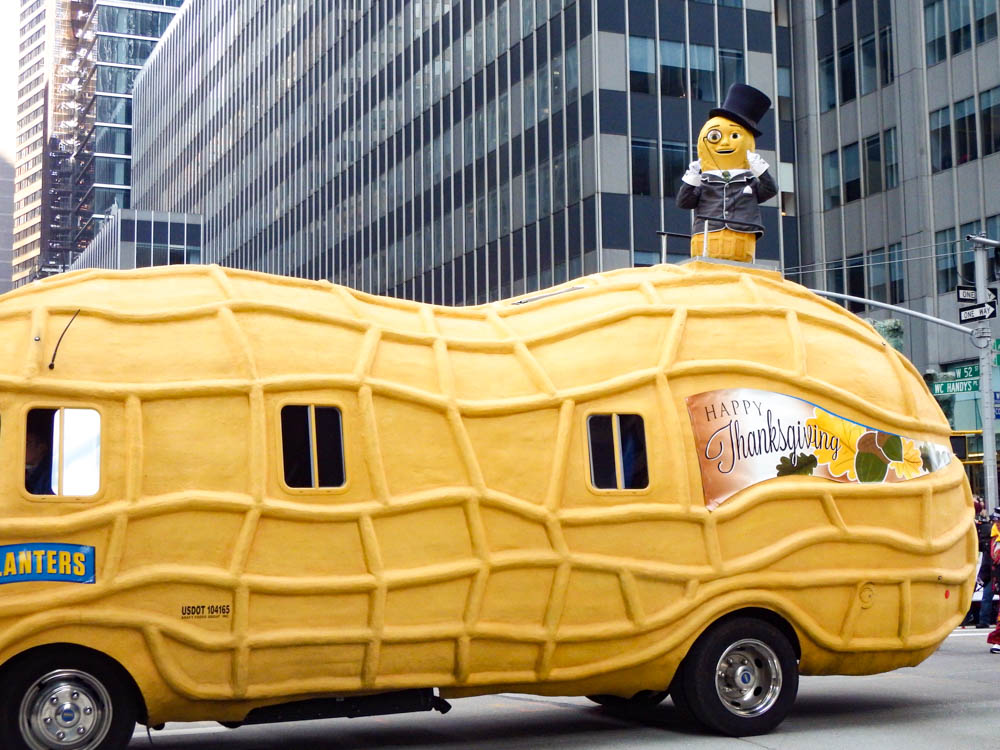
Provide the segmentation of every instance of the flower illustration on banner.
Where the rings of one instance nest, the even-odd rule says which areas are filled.
[[[923,464],[923,458],[919,449],[914,441],[902,438],[902,460],[894,461],[889,465],[898,478],[902,480],[915,478],[922,475],[925,471]]]
[[[825,433],[837,439],[837,449],[816,446],[814,453],[820,464],[826,464],[831,475],[840,477],[846,474],[849,481],[858,481],[855,464],[858,441],[866,431],[864,427],[836,416],[819,408],[814,408],[815,417],[807,421],[807,425]]]

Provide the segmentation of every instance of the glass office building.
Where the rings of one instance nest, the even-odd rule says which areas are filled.
[[[670,232],[668,251],[686,254],[691,214],[673,206],[677,183],[693,153],[692,138],[731,82],[746,81],[770,94],[777,107],[763,119],[758,148],[775,171],[782,193],[762,208],[767,232],[757,256],[798,265],[794,208],[790,48],[786,3],[760,0],[705,2],[601,1],[405,0],[342,3],[283,0],[189,0],[135,81],[134,207],[205,215],[204,259],[209,262],[339,282],[365,290],[446,304],[472,304],[532,290],[600,269],[655,262],[660,256],[659,230]]]
[[[72,270],[87,268],[133,269],[147,267],[201,262],[201,248],[202,220],[198,215],[124,209],[113,206],[86,250],[74,262]]]

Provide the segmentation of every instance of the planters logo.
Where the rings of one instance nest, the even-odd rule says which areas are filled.
[[[0,546],[0,584],[31,581],[60,581],[93,584],[95,580],[95,547],[67,544],[54,544],[24,544]]]

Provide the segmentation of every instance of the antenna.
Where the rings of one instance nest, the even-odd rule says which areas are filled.
[[[52,358],[48,366],[50,370],[54,369],[54,365],[57,353],[62,340],[71,325],[81,311],[79,308],[73,315],[67,324],[59,338],[53,352]]]

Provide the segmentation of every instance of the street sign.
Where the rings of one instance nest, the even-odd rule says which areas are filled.
[[[963,366],[955,368],[951,371],[956,379],[978,378],[980,375],[980,367],[977,363],[972,365]]]
[[[987,302],[980,305],[959,308],[959,323],[967,323],[996,317],[996,305],[992,302]]]
[[[957,380],[940,382],[932,384],[932,391],[933,395],[946,395],[960,393],[979,392],[980,381],[977,377],[976,379]]]
[[[957,299],[959,303],[974,303],[977,301],[976,288],[970,285],[958,285],[956,288]],[[997,301],[997,288],[987,287],[987,297],[986,301]]]

